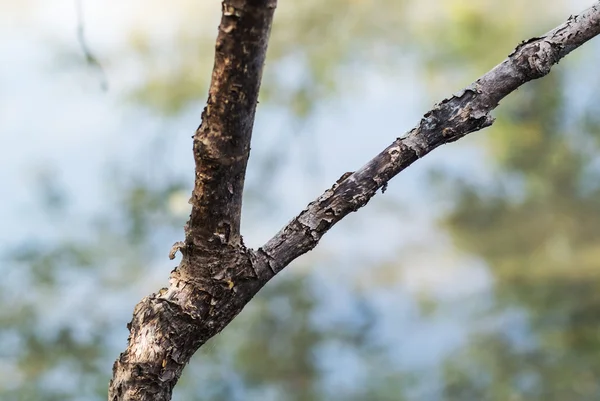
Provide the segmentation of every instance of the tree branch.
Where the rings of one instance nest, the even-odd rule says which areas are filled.
[[[87,43],[84,30],[85,25],[84,20],[84,16],[82,0],[75,0],[75,4],[77,23],[77,38],[86,61],[90,66],[96,67],[100,75],[100,86],[103,91],[108,91],[109,86],[107,77],[102,65],[94,55],[90,49]]]
[[[276,274],[296,258],[314,248],[325,233],[335,224],[348,214],[366,205],[379,188],[384,188],[389,180],[414,162],[441,145],[455,141],[474,131],[490,126],[494,121],[490,114],[503,98],[527,82],[547,75],[553,65],[572,51],[600,33],[600,1],[577,16],[572,16],[563,24],[544,35],[523,42],[501,63],[463,90],[435,105],[433,109],[426,113],[418,125],[405,136],[396,140],[382,152],[354,173],[342,176],[340,180],[313,202],[277,234],[256,252],[257,259],[268,267]]]
[[[196,166],[195,185],[190,202],[193,207],[186,235],[187,244],[201,246],[209,242],[236,245],[240,242],[240,220],[243,188],[257,101],[273,14],[277,0],[224,0],[223,13],[216,44],[215,60],[207,104],[202,114],[202,122],[194,137],[194,155]]]
[[[392,177],[440,145],[454,141],[492,124],[491,112],[503,98],[526,82],[548,74],[552,66],[573,50],[600,33],[600,2],[547,34],[521,43],[507,59],[465,89],[434,106],[406,136],[398,139],[358,171],[345,175],[257,251],[247,250],[242,243],[239,228],[242,190],[261,72],[275,0],[225,0],[217,44],[215,63],[208,103],[203,115],[203,121],[194,138],[194,154],[196,162],[196,180],[192,198],[193,210],[186,232],[186,242],[176,244],[171,253],[181,250],[183,255],[180,265],[172,272],[168,287],[143,299],[135,308],[127,348],[115,362],[109,392],[109,400],[169,400],[173,389],[184,367],[198,348],[227,325],[242,309],[266,282],[296,258],[314,248],[325,233],[345,216],[365,205]]]
[[[130,333],[127,348],[113,365],[113,378],[109,386],[109,400],[169,400],[173,389],[184,367],[197,349],[232,320],[267,279],[258,279],[240,235],[240,220],[243,186],[259,89],[276,0],[224,0],[222,4],[222,17],[216,42],[215,60],[207,104],[202,114],[202,122],[194,137],[195,183],[191,198],[192,212],[186,227],[185,243],[175,243],[169,255],[172,260],[178,250],[184,254],[181,263],[172,273],[168,287],[143,299],[135,308],[133,319],[128,326]]]

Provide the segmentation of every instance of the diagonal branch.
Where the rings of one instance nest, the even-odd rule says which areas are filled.
[[[389,180],[417,160],[441,145],[455,141],[470,133],[490,126],[493,122],[490,112],[498,105],[501,100],[526,82],[543,77],[549,73],[552,66],[572,51],[600,33],[600,1],[577,16],[572,16],[563,24],[544,35],[523,42],[501,63],[466,88],[449,98],[445,99],[424,115],[418,126],[403,137],[399,138],[378,155],[354,173],[344,175],[329,189],[313,202],[261,248],[256,253],[257,258],[276,274],[296,258],[314,248],[325,233],[335,224],[348,214],[366,205],[380,187],[384,190]]]

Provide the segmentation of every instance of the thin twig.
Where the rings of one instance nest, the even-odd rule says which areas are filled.
[[[83,0],[75,0],[76,15],[77,21],[77,36],[80,47],[88,64],[97,69],[100,75],[100,86],[103,91],[108,91],[109,87],[107,76],[101,64],[88,47],[87,41],[85,37],[84,26]]]

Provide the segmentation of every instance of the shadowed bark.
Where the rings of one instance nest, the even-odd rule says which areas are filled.
[[[239,231],[242,191],[258,92],[275,0],[225,0],[223,4],[223,14],[217,40],[215,62],[208,102],[202,116],[202,123],[194,137],[194,155],[196,163],[195,186],[191,197],[192,212],[186,228],[186,241],[174,245],[171,256],[179,249],[183,256],[181,263],[171,274],[169,286],[143,299],[135,308],[132,322],[128,326],[130,333],[128,346],[115,363],[109,393],[109,400],[168,400],[185,365],[198,348],[227,325],[242,309],[266,282],[296,258],[314,248],[325,233],[345,216],[363,206],[399,172],[440,145],[458,140],[467,134],[493,124],[490,113],[504,97],[525,83],[548,74],[552,66],[573,50],[600,33],[600,2],[545,35],[523,42],[504,61],[463,90],[435,105],[407,135],[397,139],[382,152],[354,173],[347,173],[257,251],[245,249]]]

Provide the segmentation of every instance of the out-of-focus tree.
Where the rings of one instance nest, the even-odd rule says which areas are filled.
[[[469,345],[448,360],[446,372],[446,400],[592,400],[598,397],[600,388],[594,379],[600,372],[600,363],[593,357],[600,345],[600,320],[596,312],[600,304],[598,289],[600,285],[600,190],[597,164],[599,124],[597,118],[598,91],[584,101],[576,116],[570,104],[573,98],[568,85],[569,71],[557,70],[551,77],[523,89],[510,105],[505,106],[497,124],[486,137],[485,150],[493,167],[494,183],[477,185],[467,178],[443,181],[443,193],[454,201],[451,210],[443,220],[459,250],[482,259],[493,273],[495,302],[492,308],[481,315],[482,319],[503,321],[508,315],[510,323],[491,330],[485,328],[475,329]]]

